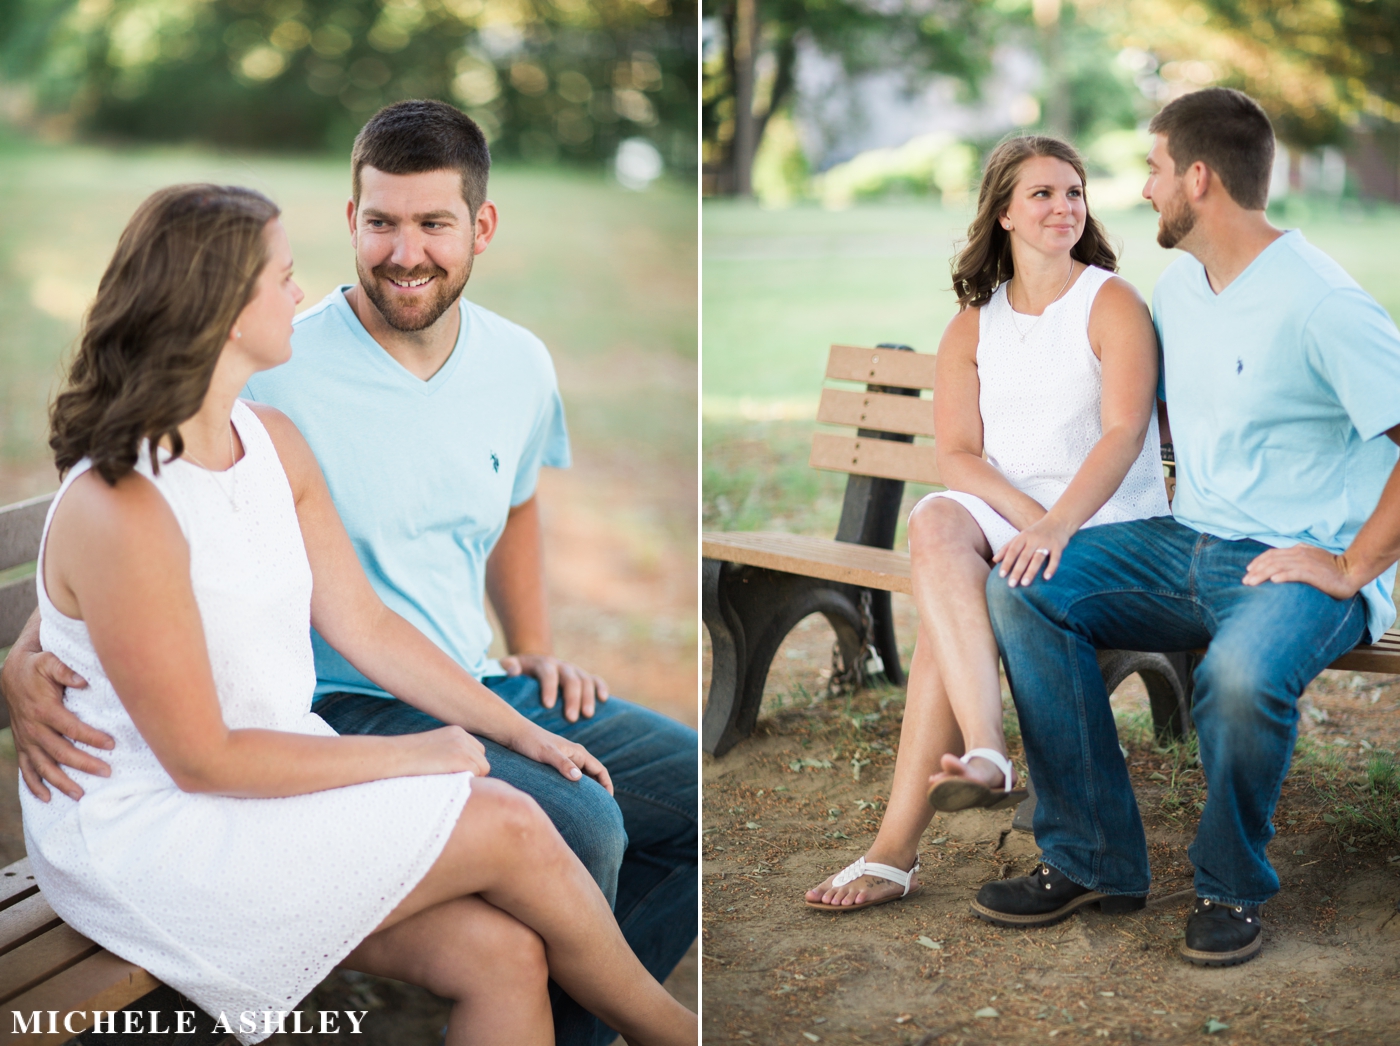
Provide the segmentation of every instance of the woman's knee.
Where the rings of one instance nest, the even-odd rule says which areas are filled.
[[[916,504],[909,517],[908,530],[911,555],[916,557],[945,555],[952,552],[966,552],[973,548],[975,536],[970,528],[976,528],[975,522],[965,508],[948,498],[929,495]]]
[[[465,867],[478,866],[497,857],[504,866],[520,867],[522,863],[545,859],[553,849],[564,845],[552,824],[537,802],[527,794],[506,783],[488,778],[479,778],[473,782],[471,794],[458,819],[443,856],[462,862]]]

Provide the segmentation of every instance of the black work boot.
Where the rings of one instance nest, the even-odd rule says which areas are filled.
[[[1143,909],[1146,903],[1145,896],[1107,895],[1078,885],[1050,866],[1042,864],[1033,875],[985,883],[980,889],[971,907],[973,914],[996,925],[1007,927],[1029,927],[1048,926],[1066,919],[1081,907],[1096,903],[1104,914],[1122,914]]]
[[[1182,955],[1194,964],[1204,966],[1232,966],[1248,961],[1260,951],[1262,944],[1262,922],[1258,905],[1232,906],[1198,897],[1193,911],[1187,920],[1185,940],[1180,949]]]

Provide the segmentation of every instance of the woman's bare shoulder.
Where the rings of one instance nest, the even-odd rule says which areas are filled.
[[[1094,299],[1093,309],[1097,310],[1102,306],[1110,311],[1127,310],[1137,312],[1146,310],[1146,303],[1142,295],[1133,284],[1121,276],[1112,274],[1103,284]]]
[[[979,335],[980,307],[967,307],[961,309],[949,322],[940,341],[939,354],[952,353],[954,357],[964,358],[975,358]]]
[[[268,405],[245,400],[266,429],[294,491],[300,491],[300,484],[309,474],[308,470],[314,470],[319,468],[311,448],[292,420],[284,413]]]
[[[170,570],[188,564],[189,547],[174,513],[162,494],[146,476],[132,471],[112,485],[91,469],[72,482],[55,509],[46,540],[45,573],[47,584],[57,579],[65,586],[82,578],[112,574],[111,567],[140,563],[145,570]]]

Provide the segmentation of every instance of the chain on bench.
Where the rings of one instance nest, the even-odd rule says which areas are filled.
[[[861,652],[849,666],[845,664],[839,639],[833,643],[831,672],[827,686],[827,697],[835,697],[847,693],[854,693],[874,677],[884,673],[884,664],[875,644],[870,589],[864,589],[861,593],[859,609],[861,625]]]

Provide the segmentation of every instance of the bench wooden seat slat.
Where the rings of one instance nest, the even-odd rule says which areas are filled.
[[[60,1022],[69,1011],[85,1011],[82,1020],[74,1016],[70,1026],[80,1031],[92,1027],[91,1011],[118,1011],[159,987],[161,983],[143,969],[106,951],[100,951],[10,1001],[5,1009],[23,1014],[27,1020],[36,1011],[46,1014],[57,1010]],[[37,1046],[41,1044],[61,1044],[73,1037],[65,1031],[53,1036],[44,1032],[15,1034],[11,1022],[0,1029],[0,1043],[4,1046]],[[45,1016],[44,1028],[49,1027]]]
[[[816,536],[766,532],[707,532],[702,535],[702,555],[708,559],[741,564],[880,590],[911,593],[910,564],[908,553],[840,542]],[[1359,646],[1343,655],[1328,667],[1335,669],[1379,673],[1400,673],[1400,628],[1389,630],[1376,644]]]
[[[31,869],[29,859],[26,857],[0,870],[0,911],[38,891],[38,886]]]
[[[53,929],[0,956],[0,1005],[5,1003],[29,989],[41,984],[56,974],[101,950],[99,945],[82,935],[66,924],[61,923]]]
[[[931,389],[934,385],[935,355],[890,349],[832,345],[829,354],[826,378],[905,388]]]
[[[53,497],[50,493],[0,508],[0,570],[5,570],[36,559],[44,520]]]
[[[702,554],[705,558],[753,566],[843,583],[906,593],[911,593],[909,557],[907,553],[836,541],[814,536],[779,533],[726,532],[703,534]]]
[[[912,444],[876,438],[851,437],[819,432],[814,435],[809,464],[815,468],[932,485],[939,485],[935,448],[930,444]]]
[[[822,391],[816,419],[821,423],[930,437],[934,436],[932,401],[906,395],[852,391],[825,387]]]
[[[42,894],[37,892],[0,912],[0,955],[6,954],[62,922]]]

